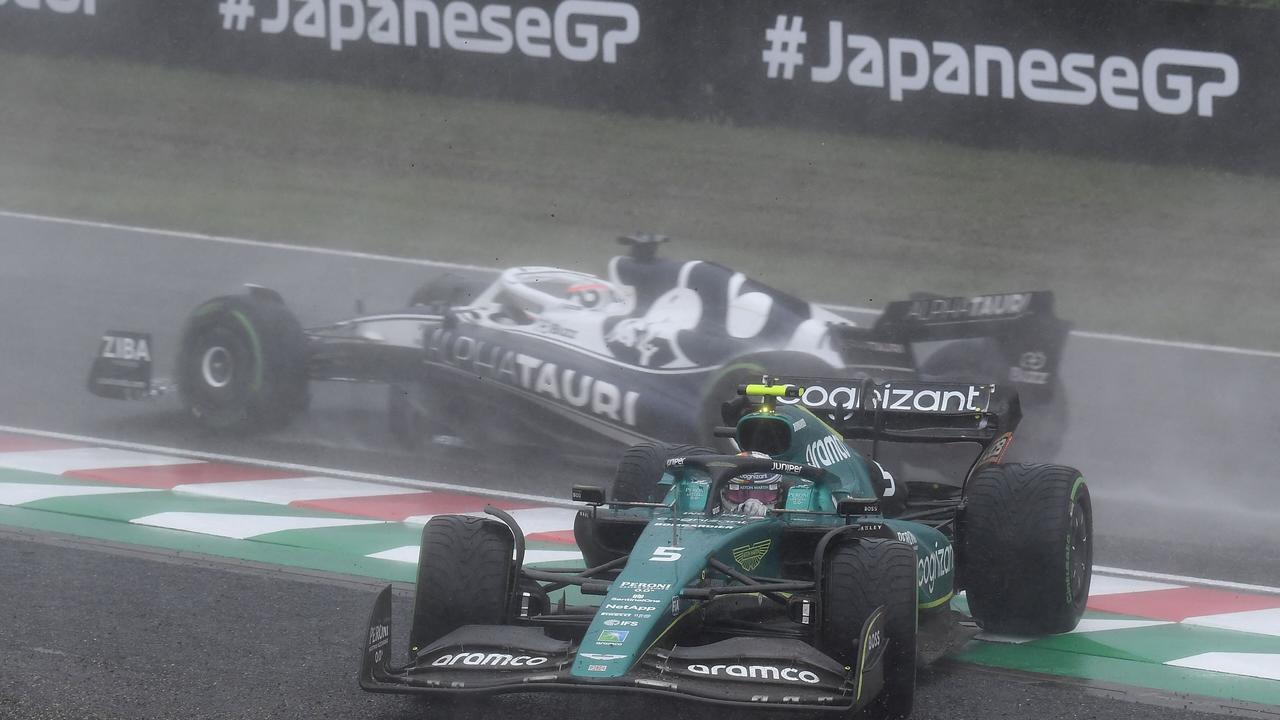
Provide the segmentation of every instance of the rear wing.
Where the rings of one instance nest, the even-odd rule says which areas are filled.
[[[999,349],[1002,361],[1002,370],[995,380],[1016,386],[1027,401],[1043,402],[1050,398],[1071,323],[1056,317],[1054,310],[1054,295],[1050,290],[958,297],[919,295],[909,300],[890,302],[874,324],[861,338],[887,346],[904,346],[910,343],[978,338],[991,338]]]
[[[777,404],[803,406],[826,421],[848,439],[890,440],[897,442],[974,442],[987,446],[1004,434],[1013,432],[1022,417],[1017,390],[996,385],[955,382],[896,381],[883,383],[834,378],[791,377],[772,379],[775,384],[793,384],[799,389],[789,397],[776,397]]]

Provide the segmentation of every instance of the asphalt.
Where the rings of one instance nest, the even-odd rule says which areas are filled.
[[[651,716],[654,703],[617,699],[510,698],[441,709],[400,698],[364,695],[354,685],[356,650],[374,588],[332,578],[303,581],[276,571],[168,559],[37,540],[0,538],[0,717],[500,717],[601,711]],[[368,309],[395,308],[441,268],[0,217],[0,308],[0,425],[560,496],[575,482],[606,480],[607,467],[548,453],[532,456],[498,448],[398,450],[386,430],[384,388],[353,383],[317,387],[309,414],[281,433],[238,441],[207,435],[183,418],[174,398],[129,404],[94,398],[83,389],[88,365],[104,329],[151,329],[164,373],[186,313],[206,298],[235,291],[246,281],[280,290],[305,324],[354,314],[357,299]],[[1099,564],[1273,585],[1280,577],[1280,557],[1273,553],[1280,482],[1272,464],[1280,414],[1261,390],[1280,381],[1279,360],[1074,337],[1063,368],[1073,415],[1059,460],[1083,469],[1094,491]],[[1119,704],[1113,692],[947,665],[929,674],[921,685],[919,717],[1195,717],[1178,708]],[[660,711],[680,718],[696,714],[676,705]]]
[[[52,536],[23,537],[0,532],[0,717],[33,720],[199,718],[376,718],[386,720],[579,717],[604,714],[622,720],[706,718],[708,709],[670,701],[609,696],[519,695],[444,704],[402,696],[366,694],[357,687],[355,675],[369,608],[379,587],[353,578],[292,573],[270,568],[180,558],[68,541]],[[944,662],[920,675],[914,718],[1075,720],[1122,717],[1137,720],[1187,720],[1219,716],[1197,712],[1194,698],[1171,698],[1154,705],[1126,701],[1123,691],[992,671]],[[395,597],[393,627],[406,628],[411,599],[404,592]],[[789,714],[734,712],[742,720],[795,718]],[[404,653],[404,636],[393,629],[393,652]]]
[[[348,383],[316,384],[310,412],[285,430],[269,436],[241,439],[210,436],[182,417],[176,398],[131,403],[99,399],[83,390],[89,361],[104,329],[136,329],[153,331],[159,375],[170,371],[180,327],[190,309],[209,297],[240,291],[243,282],[259,283],[279,290],[305,325],[352,316],[358,303],[371,310],[401,307],[415,288],[440,273],[469,271],[391,261],[236,244],[0,216],[0,240],[7,262],[0,264],[0,336],[0,424],[97,437],[565,497],[574,482],[608,483],[609,463],[484,445],[460,451],[437,446],[415,453],[401,451],[388,434],[383,387]],[[1072,336],[1062,366],[1071,419],[1057,461],[1082,469],[1094,495],[1099,564],[1265,584],[1280,581],[1280,555],[1259,550],[1280,539],[1280,476],[1273,451],[1280,439],[1280,407],[1264,389],[1280,385],[1280,359]]]

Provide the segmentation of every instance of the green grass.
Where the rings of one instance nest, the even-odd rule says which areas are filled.
[[[0,54],[0,206],[10,209],[481,264],[549,263],[597,270],[616,249],[610,238],[624,231],[653,230],[676,236],[673,255],[715,259],[813,299],[872,306],[919,288],[956,294],[1046,287],[1059,291],[1060,312],[1085,329],[1280,349],[1274,314],[1280,305],[1280,181],[1200,169],[1165,167],[1029,153],[986,151],[937,143],[616,116],[507,103],[415,95],[342,85],[288,83],[131,64]]]

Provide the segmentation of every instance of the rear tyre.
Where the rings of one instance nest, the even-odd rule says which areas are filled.
[[[432,518],[423,528],[418,565],[412,627],[410,635],[411,650],[415,651],[465,625],[507,625],[510,609],[514,540],[510,529],[503,523],[483,518],[446,515]]]
[[[1088,487],[1078,470],[1066,466],[1035,464],[1006,464],[984,468],[967,484],[965,508],[959,526],[961,580],[967,592],[970,611],[981,627],[992,632],[1032,635],[1063,633],[1075,628],[1086,607],[1092,573],[1092,513]]]
[[[274,430],[284,425],[308,404],[307,342],[302,327],[285,306],[276,300],[245,295],[218,297],[203,304],[193,311],[183,331],[177,366],[179,392],[186,410],[205,427],[215,431],[240,434]]]
[[[838,545],[828,552],[823,576],[822,619],[820,639],[827,654],[849,667],[856,667],[862,626],[878,606],[886,608],[885,627],[888,643],[883,656],[884,688],[864,711],[866,717],[881,719],[909,717],[913,706],[916,677],[917,594],[916,581],[916,553],[908,544],[895,540],[876,540],[866,539]]]
[[[655,442],[643,442],[631,446],[623,454],[615,474],[610,500],[624,502],[657,502],[663,499],[656,496],[660,481],[666,469],[666,462],[669,458],[716,454],[715,450],[700,446],[684,444],[671,444]]]

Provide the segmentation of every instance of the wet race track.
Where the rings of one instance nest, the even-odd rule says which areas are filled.
[[[626,716],[653,715],[652,702],[602,698],[516,697],[438,708],[411,699],[363,694],[354,684],[360,639],[378,581],[91,541],[29,529],[0,532],[4,623],[0,623],[0,717],[505,717],[621,711]],[[360,299],[369,310],[398,308],[419,284],[446,269],[433,265],[238,244],[94,226],[0,216],[0,241],[18,261],[0,269],[1,331],[8,361],[0,370],[0,426],[563,498],[574,482],[608,483],[608,464],[482,447],[482,462],[466,450],[433,446],[415,454],[398,449],[387,432],[384,387],[348,383],[317,387],[310,412],[285,431],[269,437],[232,441],[203,434],[182,417],[175,398],[126,404],[94,398],[84,390],[85,372],[103,330],[151,330],[160,374],[168,373],[182,320],[197,303],[253,281],[279,290],[305,324],[345,317]],[[1268,457],[1280,430],[1279,411],[1250,394],[1280,380],[1280,358],[1079,336],[1070,339],[1063,369],[1073,420],[1058,461],[1082,468],[1094,491],[1099,565],[1274,586],[1280,575],[1280,559],[1264,548],[1278,539],[1272,511],[1280,492]],[[916,717],[1189,717],[1214,705],[1165,698],[1156,705],[1119,704],[1122,692],[946,662],[921,678]],[[700,718],[706,711],[664,704],[662,713]]]

